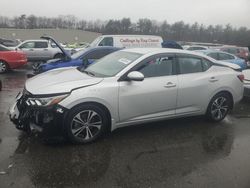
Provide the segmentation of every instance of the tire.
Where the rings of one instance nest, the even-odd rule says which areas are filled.
[[[44,63],[42,62],[34,62],[33,61],[32,66],[33,71],[37,70],[40,65]]]
[[[55,55],[54,58],[55,59],[62,59],[63,58],[63,54],[59,53]]]
[[[224,93],[218,93],[212,98],[209,104],[207,109],[206,116],[207,117],[209,121],[215,122],[219,122],[223,120],[226,116],[230,110],[232,106],[232,102],[233,102],[231,98],[228,94]]]
[[[0,61],[0,74],[3,73],[4,73],[8,72],[9,68],[7,63],[5,61],[1,60]]]
[[[108,118],[104,110],[101,108],[95,105],[87,104],[83,104],[83,105],[73,108],[69,113],[66,120],[65,129],[67,138],[73,143],[78,144],[82,144],[89,143],[94,141],[104,134],[104,132],[106,132],[108,125]]]

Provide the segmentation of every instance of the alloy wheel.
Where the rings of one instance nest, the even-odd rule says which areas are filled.
[[[74,116],[71,122],[71,131],[73,136],[77,138],[82,140],[87,141],[95,137],[101,130],[102,124],[103,124],[101,116],[96,111],[92,110],[86,110],[80,112]]]
[[[3,73],[7,71],[7,65],[4,63],[6,62],[0,61],[0,73]]]
[[[213,119],[217,121],[223,119],[226,115],[229,109],[229,107],[228,103],[227,98],[226,98],[222,96],[217,98],[213,101],[213,102],[211,106],[211,115]]]

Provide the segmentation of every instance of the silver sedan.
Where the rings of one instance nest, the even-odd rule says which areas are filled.
[[[52,129],[57,133],[61,133],[75,143],[85,143],[94,141],[107,131],[111,131],[124,126],[187,116],[205,115],[211,121],[217,122],[223,120],[229,111],[233,107],[236,102],[240,101],[243,95],[243,82],[244,77],[240,71],[237,70],[241,67],[233,64],[229,66],[203,55],[187,51],[172,49],[145,49],[125,49],[111,54],[91,65],[87,69],[77,68],[63,68],[50,71],[32,78],[26,82],[24,91],[18,96],[10,111],[10,117],[18,129],[24,130],[35,129],[42,132],[48,132]]]

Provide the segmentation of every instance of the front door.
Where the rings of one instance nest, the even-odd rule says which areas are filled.
[[[144,74],[145,78],[143,81],[123,81],[119,82],[119,108],[120,122],[135,121],[141,120],[167,116],[171,116],[175,114],[176,103],[178,82],[177,81],[177,77],[175,73],[175,56],[171,54],[164,54],[152,57],[141,63],[141,64],[136,70]]]

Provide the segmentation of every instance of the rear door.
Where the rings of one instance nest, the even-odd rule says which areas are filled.
[[[177,106],[176,113],[177,115],[194,113],[198,113],[204,111],[206,107],[207,102],[212,92],[216,86],[216,83],[218,83],[218,80],[212,71],[208,71],[212,65],[212,63],[206,59],[201,58],[197,56],[183,55],[177,55],[178,73],[178,81],[179,85],[178,89]]]
[[[50,55],[51,57],[50,53],[51,53],[48,48],[48,41],[36,41],[35,44],[35,49],[34,47],[35,55],[37,60],[46,60],[50,59]]]
[[[119,109],[120,121],[123,122],[144,120],[152,118],[156,118],[169,116],[173,116],[175,114],[177,91],[178,84],[175,66],[175,56],[172,54],[163,54],[158,56],[153,56],[140,63],[138,67],[134,69],[144,74],[145,78],[143,81],[119,81]]]

